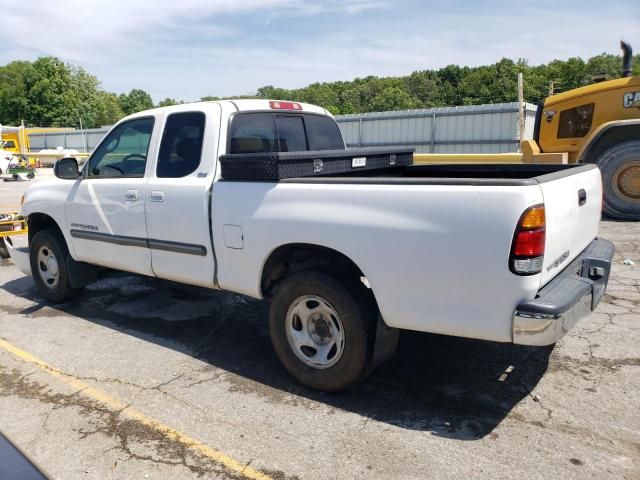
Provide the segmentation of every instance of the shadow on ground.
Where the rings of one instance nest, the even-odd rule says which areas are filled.
[[[66,313],[181,352],[208,363],[214,368],[234,373],[231,387],[236,391],[265,396],[276,401],[295,395],[403,428],[430,432],[441,437],[463,440],[476,440],[490,434],[519,401],[530,393],[546,370],[552,348],[533,348],[420,333],[402,332],[396,355],[363,382],[340,394],[323,394],[301,387],[285,372],[272,349],[267,330],[268,304],[242,296],[183,285],[150,278],[115,273],[108,275],[86,289],[82,296],[69,303],[54,305],[42,302],[30,278],[22,277],[0,287],[10,293],[33,301],[35,305],[12,313],[47,316]]]

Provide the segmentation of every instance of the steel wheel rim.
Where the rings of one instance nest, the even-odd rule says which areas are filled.
[[[329,368],[337,363],[343,355],[345,340],[344,327],[339,315],[329,302],[316,295],[304,295],[293,301],[286,315],[285,324],[286,335],[289,344],[296,357],[306,365],[315,369],[324,369]]]
[[[57,286],[59,279],[59,268],[58,261],[52,249],[47,245],[43,245],[38,249],[37,256],[37,266],[38,273],[43,283],[49,288],[53,289]]]
[[[626,200],[640,203],[640,160],[626,163],[616,170],[612,178],[612,186],[618,196]]]

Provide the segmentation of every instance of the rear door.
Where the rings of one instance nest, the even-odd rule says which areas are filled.
[[[557,175],[559,178],[544,182],[540,184],[543,194],[546,218],[546,238],[545,253],[542,274],[542,285],[546,284],[568,265],[573,259],[581,253],[598,234],[601,215],[602,191],[600,172],[596,167],[585,171],[580,167],[568,170],[577,172],[566,176]]]
[[[214,283],[215,263],[210,232],[210,215],[211,189],[215,172],[215,163],[217,156],[218,134],[220,127],[220,106],[216,104],[207,107],[206,112],[197,109],[169,114],[166,118],[159,149],[157,165],[146,186],[146,221],[153,272],[159,277],[186,283],[211,287]]]

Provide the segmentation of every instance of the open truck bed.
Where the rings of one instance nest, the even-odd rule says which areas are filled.
[[[444,164],[435,165],[415,165],[399,166],[363,171],[352,171],[329,175],[321,175],[311,178],[305,177],[289,178],[281,180],[288,183],[305,182],[328,183],[396,184],[455,185],[517,186],[532,185],[553,181],[585,171],[591,170],[598,167],[591,164],[458,164],[454,165]]]

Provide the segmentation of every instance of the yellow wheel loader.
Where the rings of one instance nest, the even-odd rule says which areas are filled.
[[[524,156],[523,161],[536,161],[536,154],[568,152],[568,163],[594,163],[601,169],[604,187],[604,212],[611,217],[627,220],[640,220],[640,76],[632,76],[632,50],[628,43],[622,42],[623,58],[622,78],[601,82],[547,97],[538,107],[533,141],[523,142],[522,149]]]
[[[604,188],[603,211],[610,217],[622,220],[640,220],[640,76],[632,76],[632,48],[625,42],[620,42],[623,53],[622,77],[607,81],[603,81],[547,97],[538,105],[533,140],[521,141],[521,153],[491,154],[414,154],[414,163],[592,163],[598,165],[602,173]]]

